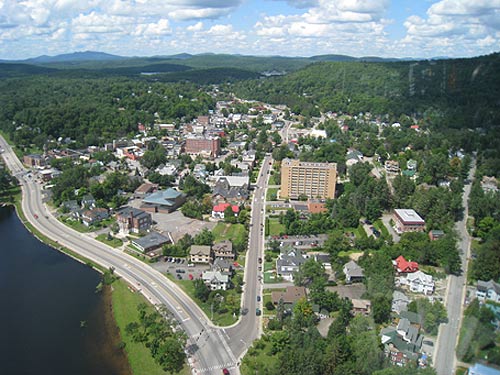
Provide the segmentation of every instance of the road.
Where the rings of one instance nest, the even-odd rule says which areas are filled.
[[[88,259],[106,268],[114,267],[116,274],[138,289],[152,304],[163,304],[171,311],[189,338],[188,344],[193,351],[191,357],[193,369],[193,373],[214,374],[220,374],[222,368],[228,368],[233,373],[239,374],[237,359],[243,351],[239,344],[234,346],[235,339],[231,339],[224,330],[213,326],[202,310],[174,283],[157,271],[133,257],[118,250],[107,246],[69,228],[54,218],[42,202],[40,186],[32,179],[27,177],[27,172],[8,144],[0,136],[0,146],[5,150],[2,155],[7,165],[22,185],[22,209],[27,219],[39,232]],[[240,331],[245,332],[256,331],[255,327],[250,325],[255,323],[255,319],[240,320],[238,325],[233,328],[234,332]],[[250,344],[250,337],[254,337],[255,333],[251,335],[246,335],[246,342]],[[248,280],[252,282],[252,276],[247,276]]]
[[[468,234],[466,226],[468,214],[468,200],[471,189],[471,185],[476,169],[476,162],[474,158],[468,178],[469,183],[465,185],[462,198],[463,202],[464,212],[463,219],[456,223],[455,228],[460,237],[459,244],[458,243],[462,264],[462,274],[458,276],[451,275],[449,276],[447,292],[445,299],[449,322],[440,326],[437,341],[434,365],[438,375],[450,375],[454,374],[456,359],[456,355],[455,351],[461,324],[461,320],[464,303],[466,287],[467,265],[467,260],[469,256],[471,239]]]

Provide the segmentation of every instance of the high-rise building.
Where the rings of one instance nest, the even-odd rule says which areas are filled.
[[[337,176],[337,168],[335,163],[302,162],[299,160],[286,158],[282,160],[281,167],[281,192],[280,197],[285,198],[297,199],[302,196],[309,198],[328,198],[333,199],[335,196],[335,192]]]

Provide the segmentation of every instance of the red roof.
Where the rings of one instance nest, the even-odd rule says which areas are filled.
[[[401,273],[412,273],[418,271],[419,267],[418,262],[408,261],[401,255],[396,259],[396,263],[397,271]]]
[[[239,211],[239,207],[235,205],[232,206],[228,203],[221,203],[213,207],[213,211],[218,212],[224,212],[227,207],[231,206],[232,208],[233,213],[238,213]]]
[[[411,125],[411,129],[419,129],[419,125]]]

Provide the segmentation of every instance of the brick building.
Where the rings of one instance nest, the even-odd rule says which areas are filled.
[[[185,147],[185,151],[187,154],[202,155],[206,155],[207,157],[214,158],[220,155],[221,150],[220,145],[220,137],[190,137],[186,139]]]

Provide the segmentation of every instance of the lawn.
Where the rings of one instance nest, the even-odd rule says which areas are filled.
[[[81,233],[87,233],[91,231],[92,230],[91,228],[86,226],[78,220],[69,218],[61,218],[61,222],[62,222],[67,226]]]
[[[268,188],[266,194],[266,200],[268,201],[272,201],[277,199],[277,194],[279,189],[277,188]]]
[[[193,281],[189,280],[179,280],[169,273],[168,277],[177,284],[188,294],[191,299],[197,303],[199,307],[203,310],[210,320],[212,315],[211,304],[206,302],[203,302],[194,296],[194,286]],[[221,314],[214,310],[212,322],[217,325],[222,326],[227,326],[237,322],[238,316],[235,317],[229,312]],[[234,289],[231,289],[227,291],[219,291],[227,297],[229,295],[234,295],[236,299],[235,304],[240,307],[241,295],[237,293]]]
[[[281,183],[277,181],[276,180],[275,175],[273,174],[271,174],[269,178],[268,186],[269,185],[278,185]]]
[[[272,344],[265,335],[261,339],[254,342],[243,359],[240,369],[241,374],[246,375],[261,373],[261,374],[272,373],[279,373],[278,364],[278,356],[269,354],[272,348]]]
[[[378,219],[380,220],[375,221],[373,225],[373,226],[381,232],[384,237],[389,237],[390,235],[387,229],[383,223],[382,220]]]
[[[276,218],[268,217],[266,221],[266,236],[273,235],[280,235],[280,234],[285,232],[285,228],[286,229],[284,225],[279,223],[279,218]]]
[[[112,247],[117,248],[123,245],[123,241],[120,239],[113,237],[110,239],[109,240],[107,234],[101,234],[96,237],[97,240],[102,242]]]
[[[215,227],[212,232],[215,238],[215,242],[218,242],[227,239],[231,240],[233,243],[239,241],[243,241],[245,234],[245,228],[243,224],[231,224],[227,223],[219,222]]]
[[[167,374],[162,369],[154,360],[151,356],[150,350],[143,344],[134,342],[131,337],[126,334],[125,327],[130,323],[139,321],[139,315],[137,307],[140,303],[147,303],[146,299],[138,293],[130,290],[125,282],[118,280],[112,284],[113,290],[112,297],[113,311],[117,326],[118,326],[122,340],[125,344],[125,350],[127,354],[130,365],[134,374],[149,374],[153,375],[160,374]]]

